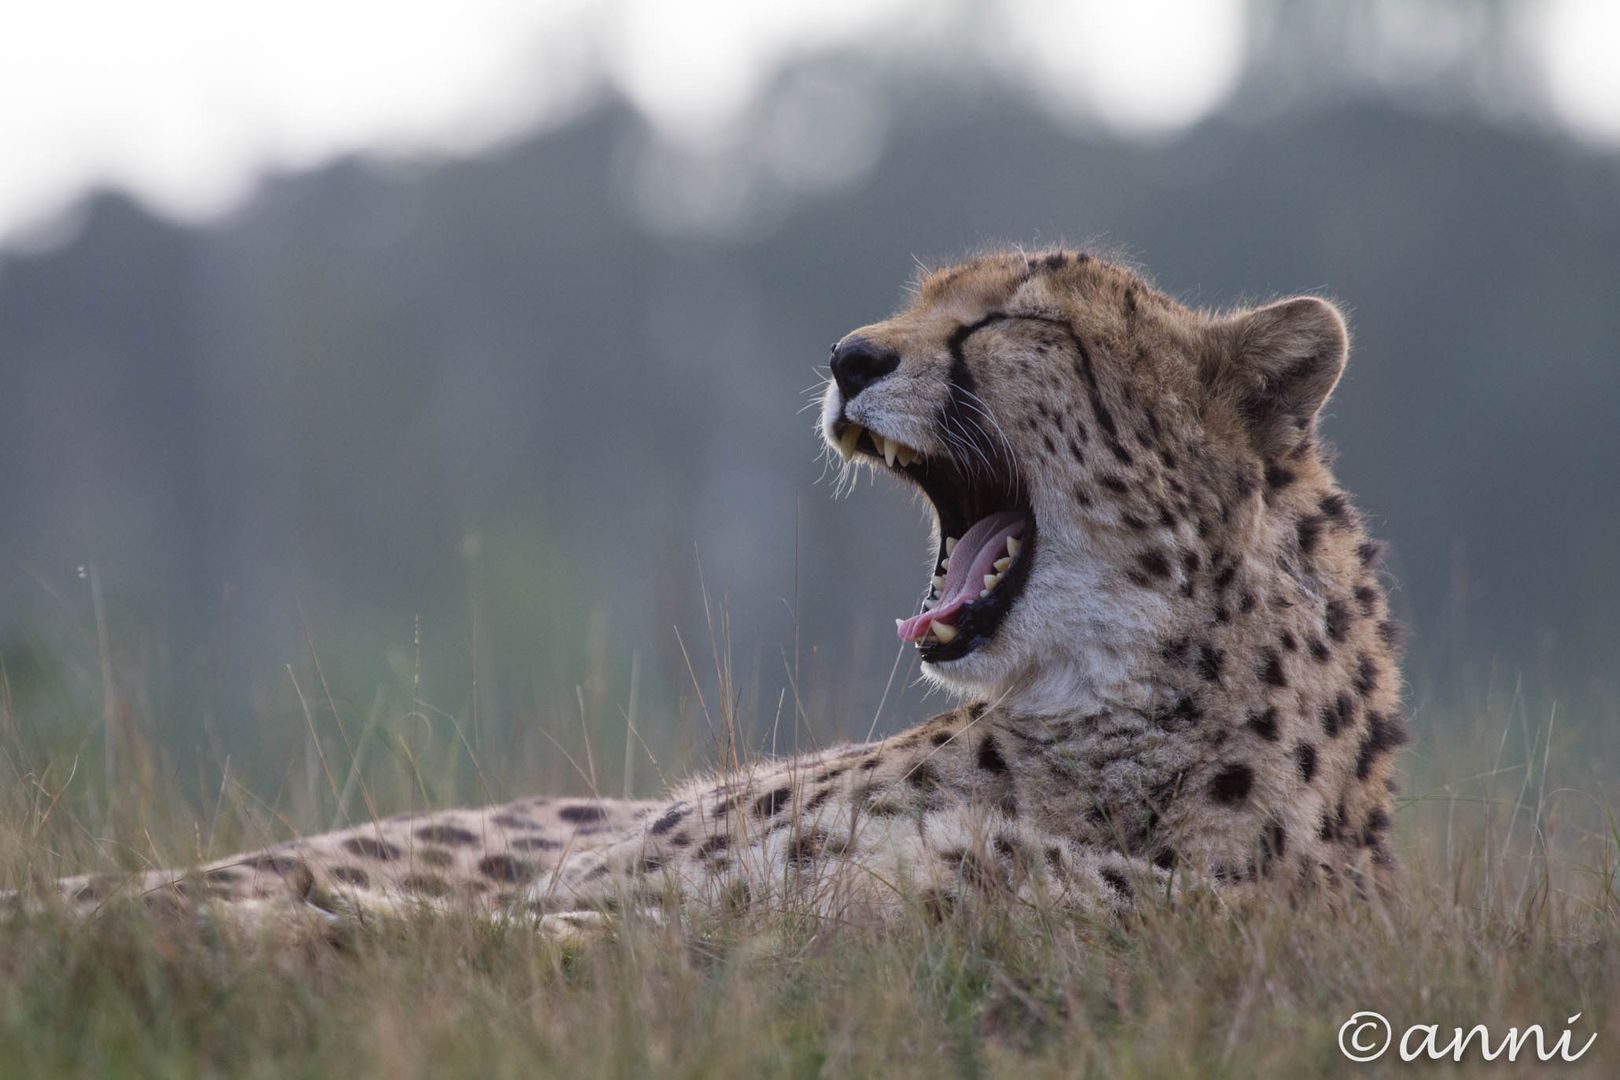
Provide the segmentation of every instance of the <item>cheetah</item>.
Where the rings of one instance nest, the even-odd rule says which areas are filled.
[[[1079,251],[989,253],[923,276],[900,313],[847,334],[833,347],[818,428],[828,456],[845,472],[868,467],[920,495],[933,514],[929,571],[916,614],[896,620],[899,639],[915,648],[924,674],[960,704],[895,736],[703,776],[652,802],[531,798],[500,806],[396,818],[223,859],[186,874],[146,873],[133,885],[151,903],[348,914],[456,904],[562,920],[673,902],[713,910],[787,905],[830,918],[887,917],[917,901],[938,912],[978,898],[1045,898],[1108,917],[1196,882],[1212,890],[1256,890],[1266,883],[1367,895],[1396,885],[1390,838],[1394,751],[1404,742],[1397,637],[1378,568],[1380,550],[1330,470],[1317,419],[1347,362],[1348,329],[1334,305],[1309,295],[1225,313],[1194,310],[1163,294],[1132,269]],[[100,877],[58,883],[72,905],[103,904],[120,883]]]

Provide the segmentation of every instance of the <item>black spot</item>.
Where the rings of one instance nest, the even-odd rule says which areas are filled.
[[[1201,559],[1197,552],[1192,550],[1186,550],[1182,556],[1182,563],[1185,574],[1191,575],[1197,572],[1201,567]]]
[[[1269,872],[1274,863],[1285,855],[1286,847],[1286,830],[1281,822],[1273,821],[1262,836],[1260,841],[1261,853],[1261,861],[1260,874]]]
[[[1153,722],[1166,730],[1173,732],[1186,730],[1198,722],[1202,715],[1202,710],[1190,696],[1183,696],[1168,708],[1156,709],[1152,716]]]
[[[1348,518],[1348,504],[1343,494],[1336,492],[1330,492],[1322,496],[1319,504],[1319,508],[1322,514],[1328,519],[1341,522],[1345,522]]]
[[[1122,515],[1121,521],[1126,527],[1135,531],[1141,531],[1148,528],[1148,523],[1133,513],[1128,512]]]
[[[814,795],[803,805],[803,809],[806,813],[816,810],[831,797],[833,793],[833,789],[829,787],[818,792]]]
[[[440,824],[434,824],[417,829],[415,835],[422,841],[453,846],[467,846],[477,842],[478,837],[470,831],[456,826]]]
[[[1331,651],[1322,639],[1313,635],[1308,643],[1308,649],[1313,659],[1318,663],[1327,663],[1331,657]]]
[[[722,853],[728,849],[728,840],[726,834],[717,834],[707,839],[695,849],[695,855],[700,858]]]
[[[1152,578],[1163,578],[1168,576],[1170,572],[1170,567],[1163,553],[1157,550],[1150,550],[1138,556],[1137,562],[1145,574]]]
[[[932,790],[938,787],[940,782],[937,772],[927,761],[918,761],[908,772],[905,777],[907,783],[916,788],[923,790]]]
[[[1216,681],[1220,676],[1224,657],[1221,651],[1206,643],[1200,649],[1198,664],[1198,673],[1205,681]]]
[[[477,864],[480,873],[495,880],[516,883],[534,877],[535,869],[532,863],[503,854],[495,854],[483,857]]]
[[[980,744],[977,753],[977,763],[979,768],[995,774],[1005,774],[1009,772],[1009,766],[1002,754],[993,736],[987,735]]]
[[[205,881],[211,884],[218,883],[226,883],[237,880],[240,875],[236,869],[229,867],[222,867],[205,871],[204,876]]]
[[[1353,594],[1357,601],[1363,615],[1370,617],[1377,613],[1378,591],[1373,585],[1364,584],[1358,586],[1353,590]]]
[[[1370,568],[1378,564],[1383,556],[1383,545],[1375,541],[1366,541],[1359,545],[1357,549],[1358,559],[1363,567]]]
[[[1106,473],[1097,480],[1107,490],[1118,495],[1124,495],[1128,493],[1128,485],[1119,477]]]
[[[537,830],[542,827],[538,822],[528,817],[507,813],[494,816],[491,820],[495,825],[508,829]]]
[[[1353,723],[1355,706],[1353,701],[1348,694],[1340,693],[1332,703],[1325,703],[1320,710],[1320,717],[1324,731],[1329,738],[1335,738]]]
[[[599,806],[586,804],[575,804],[560,807],[557,814],[561,820],[573,823],[580,823],[600,821],[608,815],[605,809]]]
[[[1398,649],[1404,644],[1404,630],[1401,624],[1393,620],[1386,619],[1379,622],[1377,632],[1381,642],[1391,649]]]
[[[441,847],[425,847],[414,850],[413,857],[416,862],[429,866],[438,867],[445,867],[454,862],[454,855],[449,851]]]
[[[450,884],[443,878],[436,875],[425,875],[417,874],[408,876],[400,880],[399,885],[404,891],[423,896],[432,897],[443,896],[451,890]]]
[[[790,787],[782,787],[761,796],[755,801],[753,808],[754,814],[759,817],[770,817],[775,815],[784,807],[790,804],[792,799],[792,791]]]
[[[1377,666],[1370,656],[1363,654],[1359,657],[1357,672],[1355,677],[1354,686],[1358,694],[1364,697],[1370,694],[1376,689],[1379,678],[1379,671]]]
[[[1239,602],[1239,611],[1244,614],[1250,613],[1256,605],[1256,598],[1252,592],[1244,592],[1241,596]]]
[[[1260,713],[1250,712],[1245,723],[1253,732],[1263,739],[1274,742],[1279,739],[1278,710],[1274,707],[1269,707]]]
[[[1307,556],[1313,555],[1318,546],[1323,528],[1325,524],[1325,519],[1318,515],[1309,515],[1300,519],[1297,524],[1297,534],[1298,542],[1301,552]]]
[[[292,876],[308,872],[305,863],[299,858],[267,853],[253,856],[242,861],[242,865],[253,870],[272,873],[282,876]]]
[[[1371,847],[1379,843],[1382,833],[1388,830],[1391,822],[1387,811],[1380,807],[1376,807],[1369,812],[1365,821],[1361,841],[1363,846]]]
[[[1367,780],[1372,766],[1379,757],[1407,742],[1407,734],[1397,721],[1376,712],[1368,712],[1368,730],[1360,746],[1356,766],[1356,776],[1358,780]]]
[[[1275,490],[1283,488],[1293,483],[1297,478],[1295,472],[1276,462],[1270,462],[1265,469],[1265,481],[1268,488]]]
[[[1151,860],[1156,867],[1165,870],[1173,870],[1178,861],[1178,856],[1174,849],[1167,847],[1161,847],[1154,852]]]
[[[1249,766],[1241,764],[1230,764],[1217,773],[1211,781],[1210,790],[1211,795],[1216,801],[1227,804],[1235,804],[1246,799],[1252,787],[1254,776]]]
[[[1128,465],[1133,462],[1132,456],[1123,445],[1113,438],[1109,438],[1107,442],[1109,448],[1116,458],[1124,464]]]
[[[1303,781],[1308,784],[1313,780],[1317,770],[1318,758],[1317,751],[1314,745],[1302,742],[1296,745],[1293,752],[1300,775]]]
[[[1289,684],[1280,657],[1274,650],[1264,649],[1261,654],[1262,658],[1258,670],[1259,677],[1263,683],[1276,688],[1285,688]]]
[[[1219,571],[1213,582],[1214,589],[1218,592],[1224,592],[1233,582],[1236,572],[1236,565],[1230,564]]]
[[[639,867],[640,872],[645,873],[651,873],[655,872],[662,867],[663,863],[662,859],[655,854],[648,854],[643,857],[640,862]]]
[[[1134,890],[1128,879],[1119,870],[1109,867],[1103,867],[1098,869],[1099,877],[1125,899],[1130,900],[1134,898]]]
[[[391,861],[399,858],[403,852],[394,844],[371,837],[357,836],[344,840],[342,847],[350,853],[383,861]]]
[[[332,878],[341,883],[350,886],[364,888],[370,885],[369,875],[362,869],[358,867],[344,864],[340,864],[330,868],[328,872]]]
[[[1067,255],[1060,251],[1054,252],[1046,256],[1044,261],[1047,268],[1051,270],[1056,270],[1067,264]]]
[[[677,806],[669,810],[659,818],[651,825],[649,830],[652,835],[661,835],[671,830],[683,819],[687,812],[684,807]]]
[[[1343,643],[1347,638],[1351,622],[1351,613],[1342,601],[1335,599],[1328,602],[1325,610],[1324,627],[1329,638],[1338,643]]]
[[[540,836],[526,836],[513,839],[509,845],[512,850],[522,852],[529,852],[560,849],[564,846],[561,841]]]

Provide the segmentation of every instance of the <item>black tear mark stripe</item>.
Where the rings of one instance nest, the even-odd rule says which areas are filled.
[[[949,337],[951,400],[946,412],[965,407],[962,399],[974,391],[974,381],[965,361],[964,348],[966,340],[981,329],[1011,320],[1034,321],[1059,328],[1068,338],[1076,353],[1075,368],[1085,384],[1097,425],[1117,444],[1118,432],[1113,416],[1102,400],[1100,387],[1089,350],[1070,322],[1051,316],[992,312],[971,323],[959,325]]]

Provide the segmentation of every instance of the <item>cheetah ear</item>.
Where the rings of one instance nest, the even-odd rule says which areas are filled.
[[[1279,457],[1294,449],[1314,429],[1316,416],[1339,380],[1348,356],[1348,332],[1342,315],[1331,303],[1314,297],[1300,297],[1276,302],[1239,316],[1221,326],[1220,342],[1205,375],[1213,394],[1225,398],[1244,418],[1256,450],[1268,458]]]

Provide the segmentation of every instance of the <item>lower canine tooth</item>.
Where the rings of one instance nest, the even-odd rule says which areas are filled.
[[[999,583],[1000,579],[999,575],[993,574],[988,574],[983,577],[984,586],[986,590],[994,589]]]
[[[947,556],[952,554],[958,542],[958,538],[946,536],[944,543],[944,549]]]
[[[993,565],[994,570],[999,574],[1006,571],[1011,564],[1012,560],[1010,557],[997,560]]]
[[[953,626],[938,621],[931,623],[931,630],[940,643],[949,643],[957,637],[958,630]]]
[[[931,587],[936,590],[940,589],[944,583],[944,577],[936,575],[931,580]]]
[[[1010,556],[1016,557],[1019,553],[1021,549],[1021,541],[1015,537],[1008,537],[1006,544],[1006,549]]]

